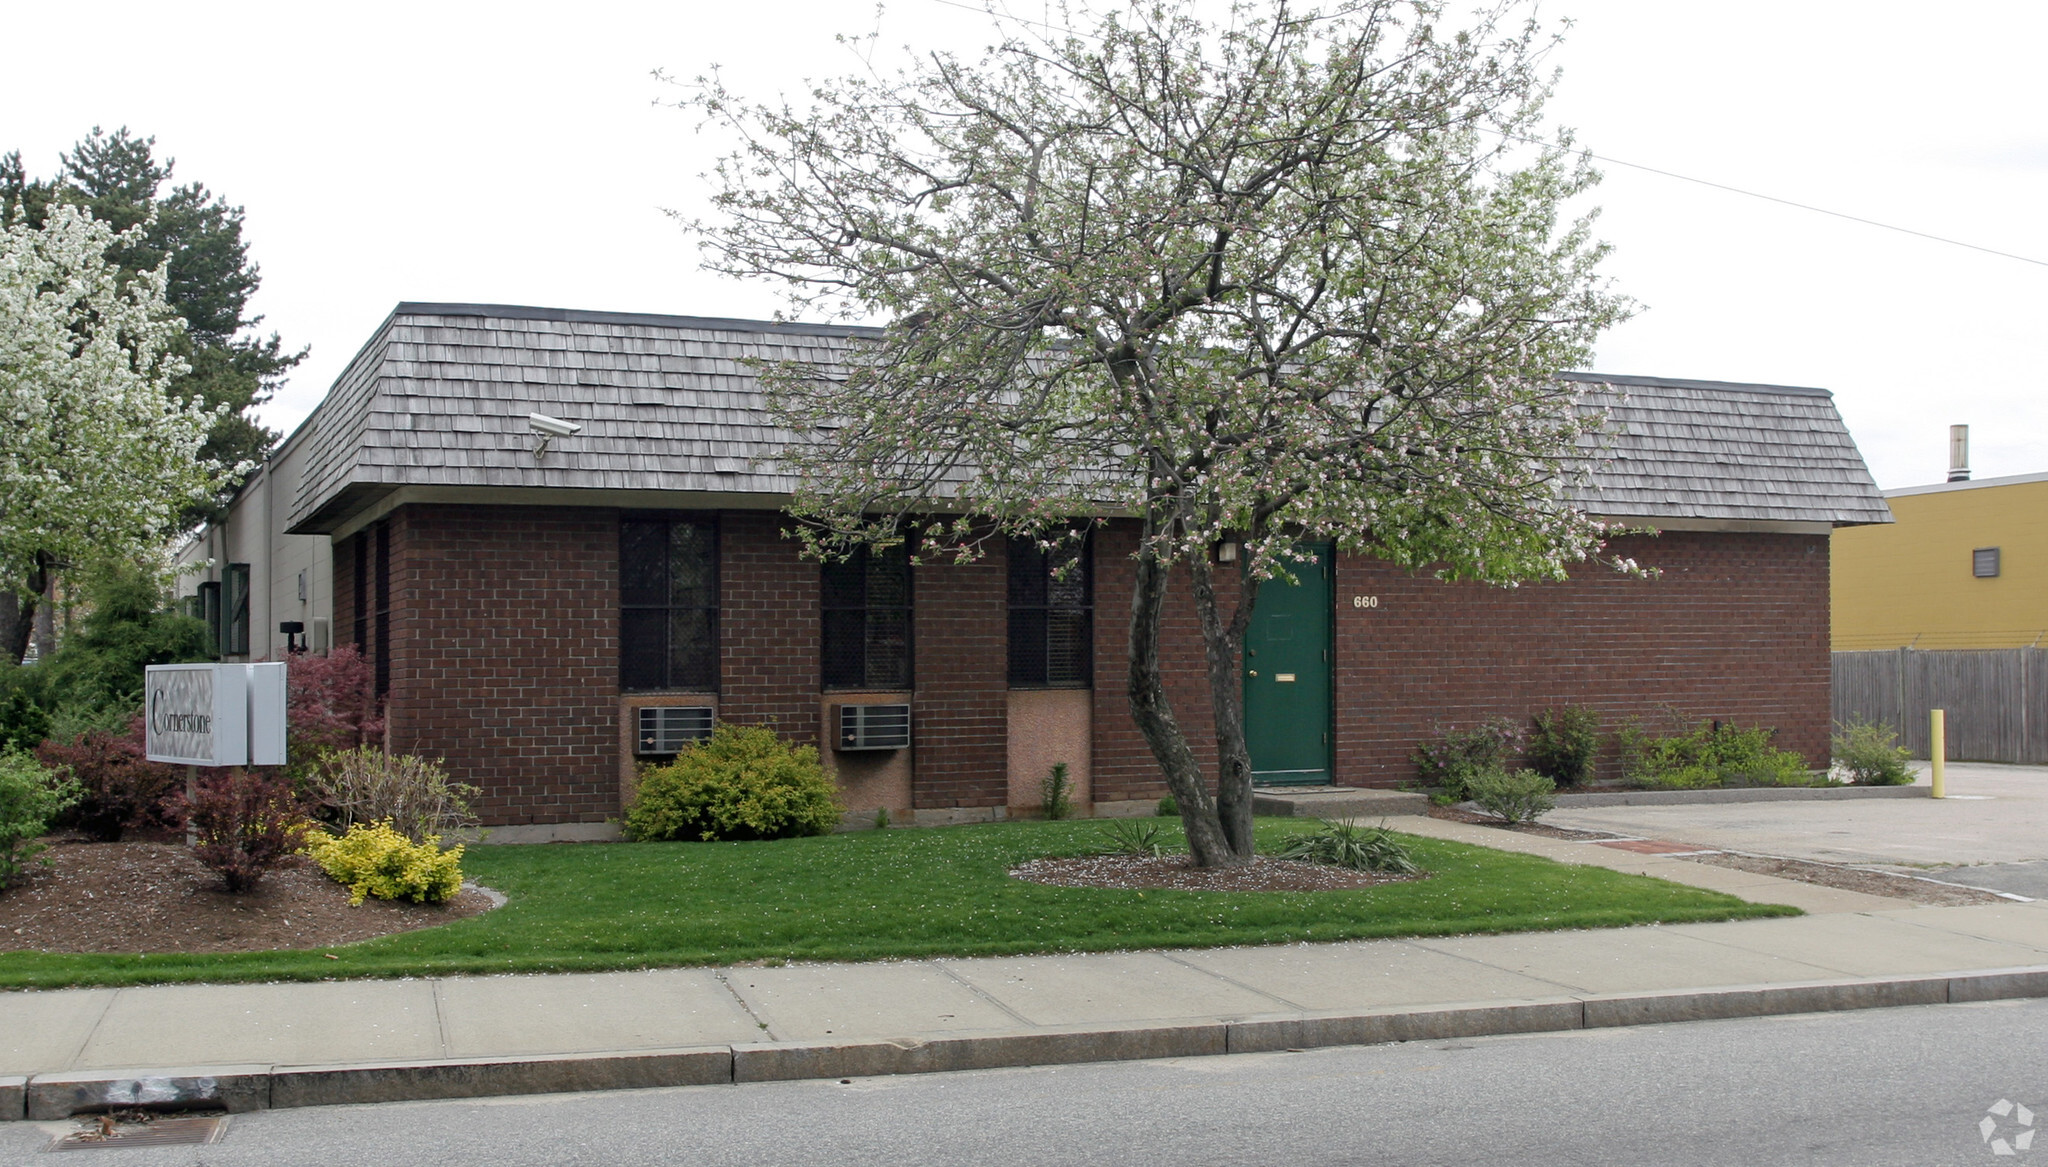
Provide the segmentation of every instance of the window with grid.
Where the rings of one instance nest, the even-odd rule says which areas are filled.
[[[1089,541],[1044,552],[1033,539],[1011,539],[1008,549],[1008,676],[1011,687],[1089,687],[1092,683],[1092,555]]]
[[[719,603],[718,525],[707,519],[672,516],[626,516],[620,527],[620,686],[625,691],[681,690],[715,692],[719,681],[718,607]]]
[[[907,546],[900,544],[880,551],[863,546],[844,562],[828,562],[822,566],[821,591],[822,627],[822,684],[825,689],[901,690],[912,687],[912,610],[911,571]]]

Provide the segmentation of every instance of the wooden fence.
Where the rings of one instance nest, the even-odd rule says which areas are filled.
[[[2021,649],[1840,651],[1832,653],[1833,717],[1837,724],[1860,720],[1883,724],[1899,732],[1899,743],[1920,758],[1929,756],[1929,710],[1946,709],[1947,756],[1950,760],[2040,764],[2048,761],[2048,649]]]

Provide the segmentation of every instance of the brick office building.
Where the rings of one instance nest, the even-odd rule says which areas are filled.
[[[774,464],[777,441],[745,358],[826,360],[857,329],[475,305],[400,304],[321,403],[187,555],[206,561],[225,653],[255,659],[283,655],[282,624],[298,622],[314,650],[354,642],[371,658],[387,704],[390,748],[445,758],[454,776],[483,788],[482,814],[508,838],[601,837],[618,815],[638,758],[659,755],[717,719],[762,724],[820,748],[855,816],[931,823],[997,817],[1035,805],[1045,770],[1065,761],[1096,814],[1135,810],[1164,793],[1155,765],[1124,708],[1124,642],[1135,531],[1116,519],[1095,530],[1079,574],[1056,574],[1024,546],[966,565],[910,566],[892,554],[826,567],[800,558],[779,510],[793,484]],[[1255,766],[1273,780],[1392,786],[1411,777],[1408,752],[1435,727],[1571,704],[1594,706],[1611,720],[1678,713],[1777,727],[1780,743],[1823,762],[1829,718],[1829,531],[1890,518],[1828,395],[1821,390],[1608,376],[1587,389],[1610,403],[1616,432],[1583,503],[1592,513],[1660,531],[1615,546],[1662,573],[1645,581],[1590,568],[1567,582],[1509,589],[1445,584],[1360,557],[1323,555],[1291,596],[1294,632],[1254,627],[1251,642],[1290,672],[1246,668]],[[1206,740],[1206,696],[1192,611],[1178,611],[1168,633],[1177,709],[1197,743]],[[535,429],[533,413],[575,424],[574,434]]]

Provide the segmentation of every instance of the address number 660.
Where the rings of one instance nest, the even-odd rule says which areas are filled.
[[[1354,609],[1374,609],[1379,607],[1379,597],[1374,595],[1355,595],[1352,601]]]

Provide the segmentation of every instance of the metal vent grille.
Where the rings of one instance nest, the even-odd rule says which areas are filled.
[[[82,1128],[56,1136],[44,1151],[69,1151],[121,1146],[158,1146],[188,1144],[206,1145],[218,1143],[224,1135],[228,1116],[219,1114],[161,1117],[151,1114],[131,1114],[117,1120],[114,1116],[78,1115]]]
[[[1978,578],[1992,578],[2000,576],[2000,548],[1993,547],[1973,550],[1973,575]]]
[[[638,729],[635,752],[639,755],[674,755],[694,742],[710,737],[713,723],[713,708],[706,706],[685,707],[643,707],[638,710]]]
[[[838,728],[835,748],[842,751],[903,749],[910,746],[911,707],[907,704],[836,705],[834,719]]]

